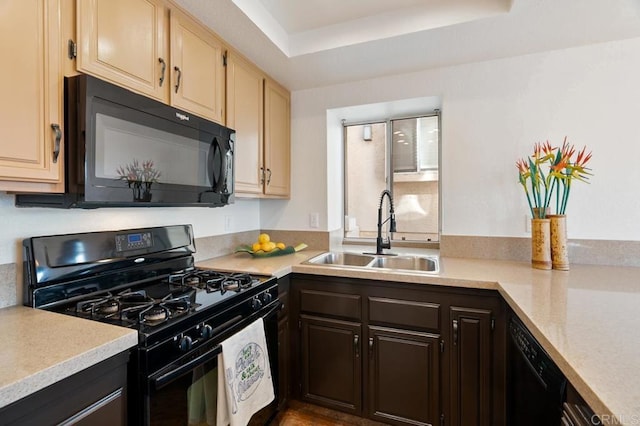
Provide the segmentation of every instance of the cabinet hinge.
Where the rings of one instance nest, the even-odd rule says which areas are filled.
[[[442,352],[443,353],[445,349],[445,345],[444,340],[441,340],[440,343],[440,352]]]
[[[227,52],[226,50],[223,54],[223,66],[227,67]]]
[[[440,426],[444,426],[445,422],[445,416],[446,415],[442,414],[440,416]]]
[[[495,319],[493,318],[491,318],[490,327],[491,327],[491,331],[494,331],[495,329]]]
[[[71,59],[75,59],[77,56],[77,45],[73,40],[69,39],[68,42],[68,58]]]

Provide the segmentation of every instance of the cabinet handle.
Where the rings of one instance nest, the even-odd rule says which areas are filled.
[[[268,174],[267,181],[267,185],[271,184],[270,183],[272,173],[270,169],[271,168],[267,168],[266,170]]]
[[[161,65],[161,75],[159,79],[159,86],[162,87],[165,78],[166,64],[166,63],[163,58],[158,58],[159,62]]]
[[[60,151],[60,143],[62,136],[61,130],[59,124],[53,123],[52,122],[51,127],[55,133],[55,137],[53,153],[53,163],[57,163]]]
[[[265,171],[263,167],[260,167],[260,185],[263,185],[265,181]]]
[[[179,67],[175,66],[174,65],[174,70],[177,74],[177,76],[175,88],[175,93],[178,93],[179,88],[181,81],[181,76],[182,72]]]
[[[373,352],[374,342],[373,336],[368,339],[368,343],[370,352]]]
[[[455,319],[453,321],[453,344],[456,345],[457,345],[458,335],[458,321],[459,320]]]
[[[360,356],[359,343],[359,335],[355,334],[357,335],[354,335],[354,345],[356,358],[358,358]]]

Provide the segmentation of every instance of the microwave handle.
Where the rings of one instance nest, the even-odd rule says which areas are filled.
[[[223,150],[223,142],[217,137],[215,137],[211,145],[209,155],[210,160],[209,163],[212,167],[211,171],[212,179],[212,188],[214,192],[219,193],[223,188],[224,183],[227,177],[226,175],[227,169],[227,161],[226,156]],[[213,162],[215,159],[215,153],[216,149],[219,150],[220,156],[220,167],[218,176],[216,176],[216,169],[213,164]]]

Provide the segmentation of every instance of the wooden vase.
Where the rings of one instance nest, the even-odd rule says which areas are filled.
[[[533,218],[531,221],[531,232],[532,252],[531,257],[532,267],[537,269],[550,270],[552,266],[551,252],[550,219],[541,219]]]
[[[551,252],[552,268],[558,270],[569,270],[568,249],[567,242],[566,215],[549,215],[550,223]]]

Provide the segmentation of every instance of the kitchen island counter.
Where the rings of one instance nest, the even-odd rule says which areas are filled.
[[[295,273],[408,283],[412,284],[485,289],[499,292],[511,308],[525,324],[593,410],[604,418],[604,424],[640,425],[640,381],[636,378],[640,367],[640,314],[640,268],[591,265],[571,265],[571,271],[546,271],[533,269],[528,262],[501,261],[454,258],[440,258],[440,273],[433,274],[365,268],[303,264],[320,251],[305,251],[288,256],[255,259],[246,254],[235,254],[201,262],[198,266],[235,271],[280,276]],[[613,414],[619,419],[612,423],[605,420]]]
[[[0,334],[3,338],[3,345],[0,351],[0,407],[6,406],[46,387],[60,381],[132,347],[138,343],[137,331],[130,329],[23,306],[13,306],[0,309]]]

